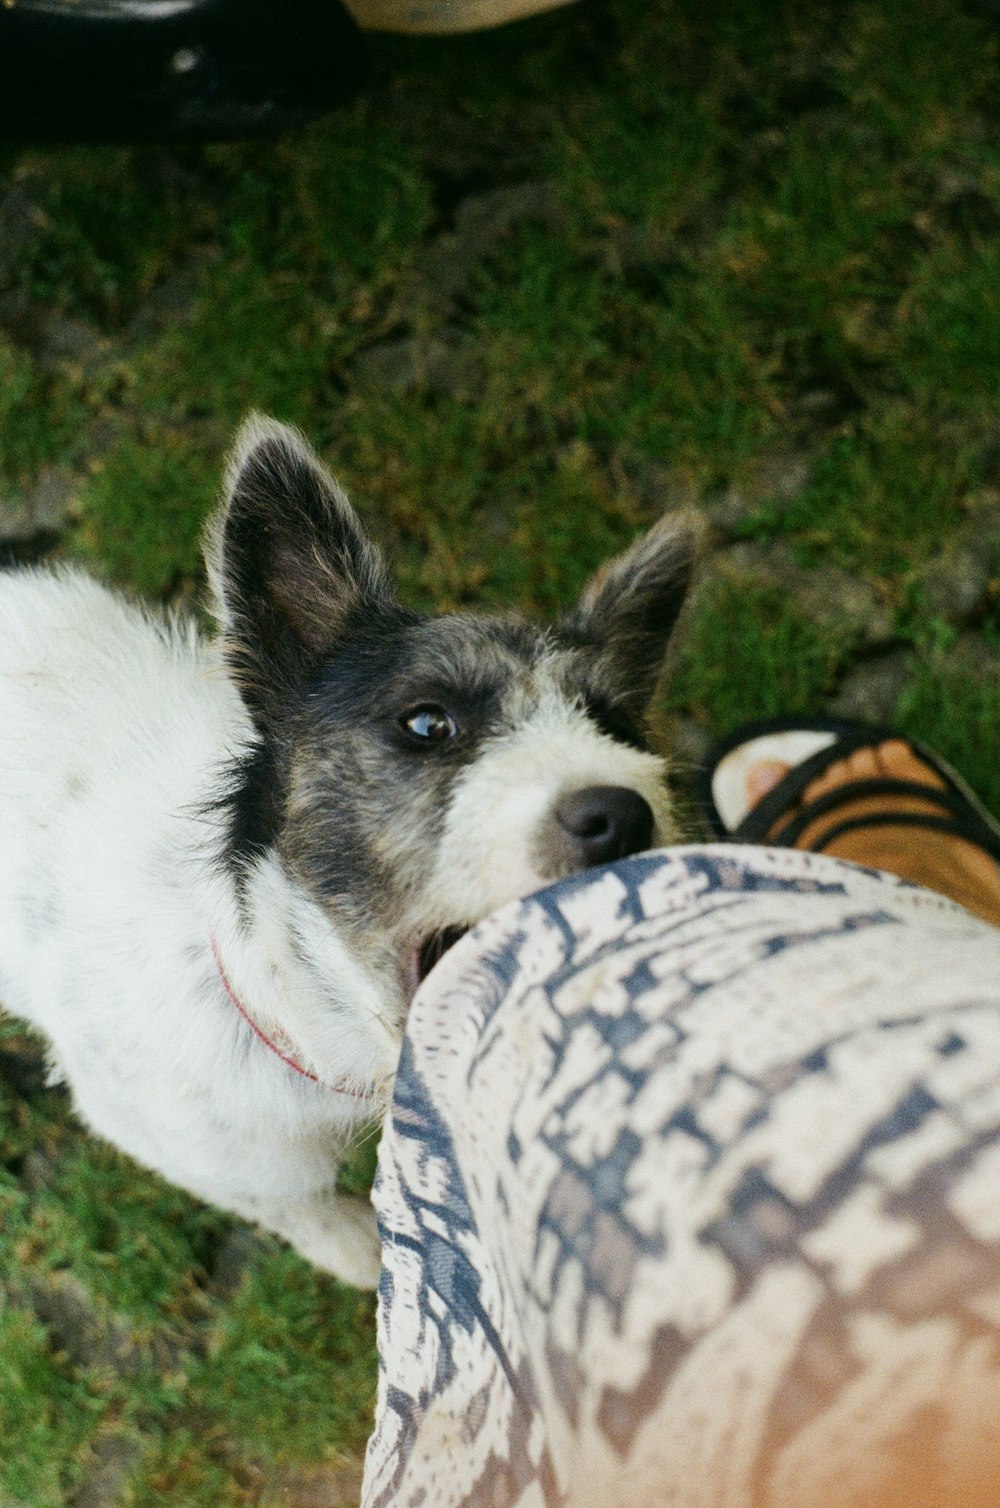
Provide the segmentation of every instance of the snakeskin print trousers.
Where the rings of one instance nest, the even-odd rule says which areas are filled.
[[[565,881],[495,914],[445,956],[415,1000],[380,1155],[375,1196],[383,1240],[377,1417],[366,1460],[362,1508],[764,1508],[982,1508],[1000,1498],[1000,933],[942,898],[870,870],[798,851],[714,845],[651,853]]]

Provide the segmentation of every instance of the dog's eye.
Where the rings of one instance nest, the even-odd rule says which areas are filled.
[[[458,726],[451,714],[441,706],[429,704],[416,707],[401,718],[402,727],[415,739],[427,743],[443,743],[455,737],[458,732]]]

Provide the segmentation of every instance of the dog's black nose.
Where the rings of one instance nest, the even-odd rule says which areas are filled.
[[[615,786],[594,786],[575,791],[561,798],[555,806],[555,819],[570,837],[582,865],[586,867],[614,861],[647,848],[652,838],[654,819],[650,805],[632,789]]]

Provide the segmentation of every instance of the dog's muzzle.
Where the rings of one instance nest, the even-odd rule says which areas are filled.
[[[537,850],[541,884],[588,868],[622,859],[651,847],[656,823],[650,804],[633,789],[621,786],[589,786],[565,793],[556,802],[545,825],[544,837]],[[468,925],[448,925],[429,935],[416,946],[407,966],[410,998],[443,956],[469,929]]]

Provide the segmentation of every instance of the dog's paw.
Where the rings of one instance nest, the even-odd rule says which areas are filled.
[[[319,1262],[344,1281],[362,1289],[375,1289],[378,1285],[381,1267],[381,1250],[375,1214],[369,1200],[358,1196],[338,1195],[334,1215],[335,1222],[328,1260]]]
[[[291,1243],[307,1261],[359,1289],[377,1288],[381,1267],[381,1256],[375,1215],[370,1200],[358,1196],[337,1193],[321,1202],[285,1209],[265,1222]]]

